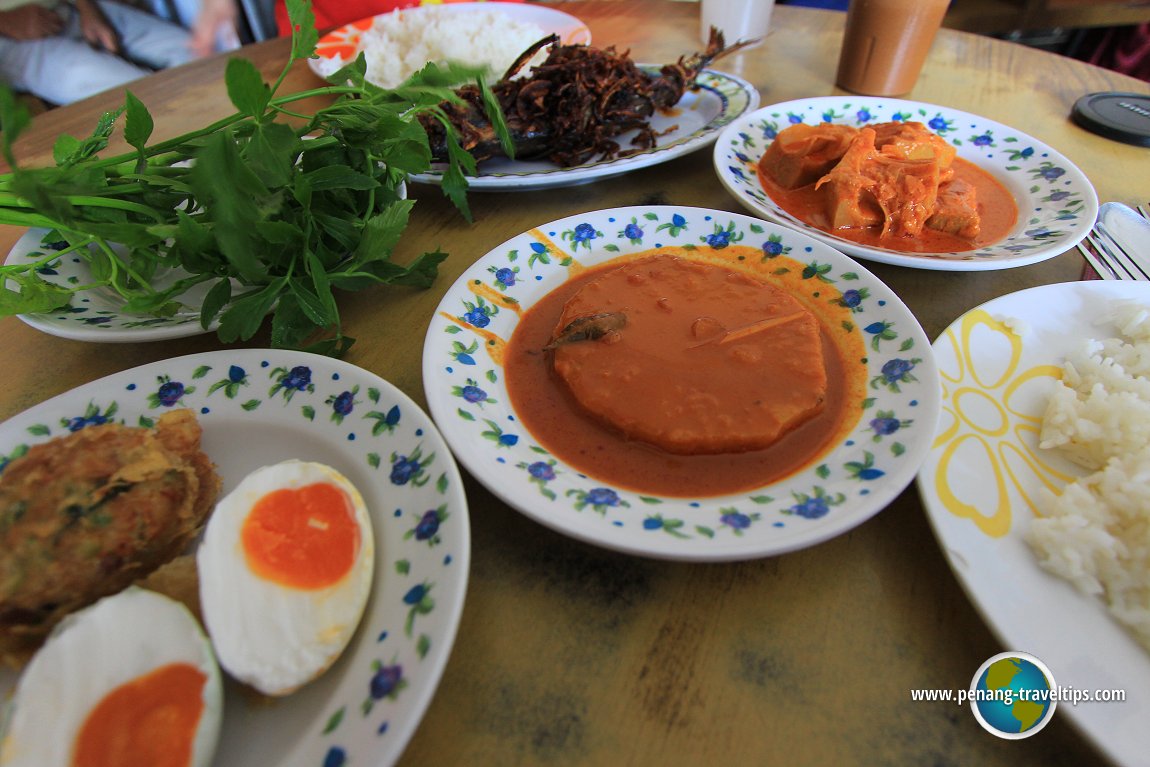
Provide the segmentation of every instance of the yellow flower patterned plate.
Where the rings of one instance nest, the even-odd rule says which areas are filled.
[[[1048,285],[1021,291],[988,302],[959,317],[933,344],[943,389],[943,403],[938,432],[916,481],[931,524],[952,569],[978,610],[1007,650],[1031,653],[1047,664],[1059,688],[1091,695],[1100,690],[1125,690],[1125,702],[1062,702],[1059,708],[1117,765],[1147,765],[1145,723],[1150,712],[1150,656],[1108,613],[1105,607],[1041,568],[1022,536],[1031,520],[1042,513],[1037,492],[1042,486],[1058,490],[1084,471],[1037,445],[1046,400],[1058,381],[1064,357],[1084,339],[1110,337],[1117,332],[1103,320],[1112,301],[1123,299],[1150,301],[1150,282],[1091,281]]]

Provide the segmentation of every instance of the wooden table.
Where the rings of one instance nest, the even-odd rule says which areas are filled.
[[[835,540],[793,554],[735,564],[682,564],[624,556],[567,539],[524,518],[471,479],[467,481],[474,541],[470,588],[455,649],[432,705],[402,760],[406,765],[809,764],[1086,765],[1101,759],[1061,714],[1037,737],[1019,742],[1000,741],[983,731],[968,711],[953,704],[911,702],[911,688],[964,688],[981,662],[1002,649],[960,588],[938,548],[913,486],[874,519]],[[744,212],[714,176],[709,150],[606,182],[526,194],[477,192],[470,197],[476,223],[462,221],[434,188],[413,188],[418,204],[396,257],[402,259],[438,247],[452,254],[427,292],[377,290],[348,297],[343,306],[347,332],[359,339],[348,360],[387,378],[424,406],[420,360],[424,332],[442,293],[470,263],[496,244],[535,225],[579,211],[655,202]],[[1150,93],[1149,85],[1069,59],[968,33],[942,31],[912,97],[1006,122],[1059,149],[1090,176],[1101,199],[1136,203],[1150,200],[1150,151],[1096,137],[1067,120],[1073,102],[1084,93],[1113,89]],[[0,419],[95,378],[155,360],[218,348],[213,335],[153,344],[97,345],[50,338],[11,318],[1,321]],[[765,104],[839,92],[832,86],[844,14],[779,5],[766,43],[722,62],[722,68],[755,83]],[[910,305],[932,339],[967,308],[1025,287],[1077,279],[1083,263],[1074,251],[1040,264],[1003,271],[957,273],[866,264]],[[698,48],[697,5],[663,0],[564,2],[562,8],[589,23],[596,44],[629,48],[638,62],[669,62]],[[157,118],[157,137],[170,136],[229,113],[219,57],[161,73],[131,87]],[[115,92],[40,116],[17,149],[26,162],[47,162],[57,133],[88,134],[99,111],[121,103]],[[278,70],[287,45],[276,40],[242,50],[270,76]],[[317,82],[301,65],[287,84],[301,90]],[[10,245],[21,231],[5,228],[3,245]]]

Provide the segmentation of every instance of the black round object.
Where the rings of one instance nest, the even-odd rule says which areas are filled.
[[[1150,147],[1150,95],[1110,91],[1094,93],[1079,98],[1073,108],[1071,115],[1073,122],[1090,131],[1110,139],[1139,146]]]

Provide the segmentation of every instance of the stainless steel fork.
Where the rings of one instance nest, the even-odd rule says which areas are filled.
[[[1142,229],[1150,230],[1150,214],[1144,206],[1138,206],[1145,219],[1139,217],[1131,207],[1116,203],[1106,203],[1101,206],[1096,225],[1078,246],[1079,250],[1100,277],[1105,280],[1127,280],[1150,281],[1150,260],[1132,251],[1134,245],[1124,246],[1124,242],[1137,242],[1137,247],[1148,247],[1142,243],[1150,243]],[[1131,230],[1137,230],[1131,238]]]

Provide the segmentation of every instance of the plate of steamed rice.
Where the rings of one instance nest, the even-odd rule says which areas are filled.
[[[960,316],[933,344],[943,386],[943,414],[932,448],[917,478],[917,486],[942,549],[962,585],[1006,650],[1033,654],[1049,666],[1063,711],[1114,764],[1146,764],[1145,722],[1150,712],[1150,284],[1143,282],[1087,281],[1040,286],[994,299]]]
[[[522,52],[549,34],[558,35],[562,44],[590,44],[591,30],[576,17],[548,7],[518,2],[449,2],[394,11],[354,22],[324,35],[317,44],[316,57],[308,60],[312,70],[321,77],[328,78],[363,52],[367,66],[366,80],[384,88],[394,88],[428,63],[450,61],[486,68],[491,82],[501,77]]]

